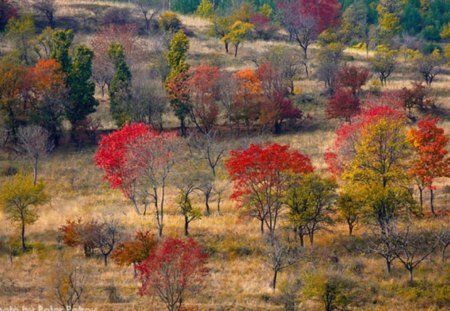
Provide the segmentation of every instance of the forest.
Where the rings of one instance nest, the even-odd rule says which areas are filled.
[[[450,0],[4,0],[0,2],[0,311],[201,310],[450,310],[450,28]]]

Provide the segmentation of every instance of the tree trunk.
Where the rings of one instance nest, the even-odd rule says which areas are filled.
[[[186,129],[185,120],[184,118],[180,118],[180,129],[181,135],[182,137],[186,137],[187,136]]]
[[[25,221],[26,220],[22,219],[21,226],[21,239],[22,249],[24,253],[26,250],[25,232]]]
[[[103,254],[104,258],[104,262],[105,268],[108,264],[108,255],[107,254]]]
[[[205,193],[205,202],[206,212],[209,217],[210,213],[211,215],[209,202],[210,200],[211,192],[212,188],[211,190],[206,190]]]
[[[184,231],[184,235],[187,236],[189,235],[189,220],[187,216],[185,216]]]
[[[271,286],[274,291],[276,289],[276,285],[277,279],[278,270],[274,270],[274,273],[272,282]]]
[[[36,156],[34,160],[33,175],[33,185],[36,185],[37,181],[38,171],[38,159]]]
[[[264,235],[264,221],[262,218],[260,221],[260,227],[261,235]]]
[[[312,230],[309,234],[310,245],[313,246],[314,240],[314,233]]]
[[[407,269],[409,273],[409,283],[412,284],[414,283],[413,274],[413,268],[407,268]]]
[[[236,59],[238,52],[238,45],[235,45],[235,49],[234,56]]]
[[[438,216],[437,215],[434,208],[434,192],[431,186],[430,188],[430,205],[431,211],[434,216]]]
[[[390,274],[391,274],[391,264],[392,262],[390,260],[386,259],[387,272]]]
[[[423,213],[423,189],[422,187],[418,187],[419,191],[419,211],[422,216]]]
[[[301,247],[304,247],[304,236],[303,229],[299,228],[298,235],[299,235],[300,243]]]
[[[225,49],[226,53],[229,53],[229,42],[227,41],[224,42],[225,46]]]
[[[352,222],[348,222],[349,234],[349,236],[352,236],[353,232],[353,229],[354,227]]]

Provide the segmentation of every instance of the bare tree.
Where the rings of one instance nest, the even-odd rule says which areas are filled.
[[[103,256],[104,261],[104,265],[107,266],[108,264],[108,258],[116,246],[120,239],[120,232],[119,227],[117,221],[113,220],[108,220],[110,221],[106,221],[97,227],[97,231],[93,237],[93,243]]]
[[[54,0],[34,0],[32,4],[33,9],[37,12],[45,16],[47,19],[50,27],[53,28],[55,27],[55,13],[57,9],[56,1]]]
[[[132,0],[137,6],[141,12],[145,20],[145,25],[147,33],[149,31],[150,31],[151,22],[154,17],[159,13],[162,8],[162,1],[160,0]]]
[[[384,234],[380,234],[370,238],[370,243],[368,247],[368,251],[372,253],[376,254],[384,258],[386,265],[387,271],[390,275],[392,269],[392,265],[393,261],[397,258],[394,249],[394,245],[391,237]]]
[[[39,161],[49,152],[53,149],[53,144],[49,143],[49,133],[43,128],[39,126],[32,125],[25,127],[19,128],[18,135],[18,151],[24,154],[32,161],[33,167],[33,174],[34,178],[33,182],[35,186],[37,181],[38,175],[38,169]]]
[[[276,288],[278,273],[287,268],[288,267],[293,265],[299,261],[299,252],[298,248],[291,246],[288,242],[277,236],[273,232],[268,235],[266,246],[267,263],[271,268],[273,272],[273,277],[271,282],[271,286],[274,291]]]
[[[414,269],[433,253],[438,248],[441,241],[442,233],[436,234],[429,232],[414,230],[409,223],[403,232],[396,232],[392,234],[393,248],[393,252],[398,259],[409,273],[409,282],[413,284],[413,273]]]
[[[85,292],[89,273],[76,259],[62,257],[54,268],[54,272],[52,280],[52,288],[54,300],[65,310],[73,310],[73,307],[80,302],[82,296]]]

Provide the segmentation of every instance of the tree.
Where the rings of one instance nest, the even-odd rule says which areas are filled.
[[[386,85],[388,77],[392,74],[396,66],[396,59],[397,51],[390,49],[384,46],[377,46],[375,57],[371,60],[372,68],[379,76],[380,81],[382,85]]]
[[[189,48],[189,41],[184,32],[180,29],[173,37],[170,43],[170,47],[167,56],[167,62],[170,68],[169,76],[166,79],[166,89],[170,96],[172,108],[173,108],[176,115],[180,122],[180,129],[182,137],[186,135],[185,120],[189,114],[190,110],[188,103],[188,93],[186,88],[189,77],[187,73],[189,66],[186,62],[186,54]]]
[[[401,30],[400,23],[400,17],[402,13],[402,9],[401,5],[398,1],[386,0],[381,0],[377,6],[378,18],[378,22],[380,29],[380,36],[387,42],[396,34]]]
[[[64,245],[71,247],[76,247],[81,246],[84,252],[85,257],[92,257],[97,249],[98,244],[96,244],[96,240],[99,234],[102,230],[102,224],[95,220],[87,221],[83,221],[80,217],[76,220],[67,220],[65,225],[61,226],[59,229],[62,235],[62,240]]]
[[[267,263],[271,268],[273,272],[273,277],[271,282],[271,286],[274,291],[276,289],[278,274],[283,270],[295,264],[299,261],[299,257],[298,250],[290,245],[279,237],[273,234],[269,234],[266,245],[266,249]]]
[[[193,207],[191,200],[189,196],[190,194],[194,189],[193,188],[189,188],[184,190],[186,191],[181,190],[180,197],[178,201],[179,207],[180,205],[181,212],[184,218],[184,232],[185,236],[189,236],[189,224],[194,220],[201,218],[201,213],[200,209],[196,208]]]
[[[341,61],[343,56],[343,51],[344,47],[342,44],[333,42],[328,44],[322,45],[319,51],[318,55],[319,65],[318,63],[317,74],[319,80],[323,81],[325,85],[328,89],[328,91],[333,92],[335,88],[335,79],[340,66]]]
[[[145,216],[149,204],[153,203],[159,236],[162,236],[164,224],[165,191],[167,184],[167,179],[176,160],[176,148],[180,143],[175,133],[158,133],[150,127],[141,123],[126,124],[123,128],[107,136],[103,137],[95,156],[97,166],[104,170],[106,179],[110,182],[112,188],[119,188],[132,203],[137,213]]]
[[[256,73],[257,76],[261,82],[263,92],[266,98],[262,102],[259,114],[259,120],[262,125],[268,125],[273,127],[273,133],[280,134],[282,125],[285,120],[292,120],[301,119],[303,114],[300,109],[294,106],[293,102],[287,97],[288,91],[284,85],[283,80],[282,73],[274,68],[271,63],[262,63],[259,67]]]
[[[359,200],[353,195],[349,193],[343,193],[339,195],[336,204],[336,206],[339,212],[340,218],[347,223],[349,231],[349,236],[352,236],[354,228],[360,217],[361,213],[361,209],[363,205],[363,202]]]
[[[239,45],[243,42],[253,28],[253,24],[240,21],[236,21],[236,22],[232,24],[230,28],[228,33],[221,39],[224,40],[222,41],[231,43],[234,47],[235,51],[234,52],[234,57],[237,57]]]
[[[439,50],[440,49],[435,49],[432,53],[428,55],[424,55],[420,54],[416,57],[415,62],[418,71],[423,78],[426,84],[430,86],[436,76],[442,72],[441,66],[445,62]]]
[[[232,18],[227,16],[228,17],[215,16],[212,22],[212,25],[209,31],[209,34],[216,37],[220,38],[222,42],[223,41],[226,54],[227,53],[229,53],[229,39],[225,38],[227,34],[228,34],[233,23],[233,22]]]
[[[169,11],[165,11],[160,17],[159,23],[159,27],[165,31],[171,33],[175,33],[179,31],[183,31],[181,29],[182,23],[179,17],[176,13]]]
[[[295,90],[294,81],[299,79],[301,69],[300,65],[302,60],[296,51],[288,48],[284,46],[279,45],[270,48],[267,52],[263,55],[261,63],[268,63],[279,72],[286,86],[289,90],[290,95],[294,95]]]
[[[16,53],[19,60],[29,66],[32,62],[31,54],[31,50],[33,46],[32,41],[36,33],[36,30],[32,16],[28,15],[25,15],[17,19],[15,18],[10,18],[6,26],[7,37],[12,41],[14,48],[14,52]]]
[[[51,58],[57,61],[61,65],[61,69],[64,74],[68,76],[71,70],[72,62],[71,58],[69,54],[69,49],[72,44],[74,38],[74,34],[72,30],[64,30],[60,29],[53,32],[52,41],[52,47]]]
[[[350,90],[342,88],[338,88],[330,98],[327,105],[326,111],[327,115],[330,119],[339,118],[343,118],[347,122],[351,123],[352,117],[359,114],[361,110],[361,104],[359,98]]]
[[[123,266],[128,266],[133,265],[135,276],[137,276],[137,272],[136,267],[149,257],[150,253],[156,248],[157,243],[150,231],[137,231],[132,238],[119,243],[114,249],[111,255],[111,259],[117,264]]]
[[[12,177],[3,184],[0,199],[0,204],[8,218],[11,222],[19,224],[20,230],[22,250],[25,252],[27,250],[25,233],[26,225],[33,224],[38,218],[37,206],[44,204],[48,201],[48,196],[45,192],[45,183],[39,182],[35,185],[34,185],[32,176],[28,176],[21,174]]]
[[[129,108],[131,97],[131,73],[125,60],[124,49],[119,43],[113,43],[108,50],[108,55],[115,67],[115,72],[111,82],[109,91],[110,95],[110,111],[118,126],[123,126],[130,119]]]
[[[53,146],[49,140],[50,136],[48,132],[43,128],[39,126],[35,126],[31,125],[26,127],[19,128],[18,136],[19,146],[19,152],[24,153],[32,161],[33,167],[33,185],[36,186],[38,177],[38,166],[39,162],[46,154],[52,150]]]
[[[169,311],[180,310],[185,297],[187,293],[195,294],[208,272],[206,267],[207,255],[202,250],[201,246],[192,239],[180,240],[169,238],[157,247],[143,263],[137,266],[139,273],[139,279],[142,285],[139,291],[141,295],[148,295],[153,294],[158,296],[166,306]]]
[[[394,244],[393,251],[395,255],[409,273],[409,281],[412,285],[414,281],[413,274],[415,268],[436,251],[440,243],[440,235],[436,236],[430,232],[419,231],[411,229],[411,225],[409,223],[403,233],[395,232],[392,239]]]
[[[234,79],[232,89],[234,93],[232,96],[231,105],[228,110],[229,115],[228,118],[233,122],[238,124],[242,121],[244,122],[248,130],[250,130],[250,126],[257,120],[258,120],[262,101],[263,101],[262,84],[254,71],[248,69],[244,69],[234,73],[232,78]]]
[[[64,104],[67,100],[67,89],[65,83],[65,77],[61,69],[61,65],[53,59],[44,60],[40,59],[35,66],[28,69],[27,78],[29,82],[25,88],[32,106],[31,113],[31,121],[37,124],[46,130],[49,136],[49,142],[56,146],[59,144],[59,140],[61,133],[61,125],[64,114]]]
[[[136,26],[132,24],[119,25],[111,24],[101,28],[100,30],[96,32],[90,43],[95,54],[92,65],[92,77],[100,88],[103,96],[106,87],[110,88],[111,81],[114,75],[114,65],[108,55],[108,51],[112,43],[120,43],[124,49],[125,61],[130,68],[137,66],[144,60],[144,55],[141,43],[137,34],[138,30]]]
[[[368,246],[369,252],[376,254],[380,256],[385,260],[387,271],[390,274],[392,270],[392,264],[397,258],[395,254],[393,240],[391,235],[381,234],[375,234],[375,236],[370,238],[370,242]]]
[[[405,88],[407,87],[402,88],[398,95],[401,101],[403,107],[408,111],[408,116],[411,118],[415,118],[412,114],[412,109],[416,108],[423,111],[433,106],[434,104],[434,100],[428,96],[428,90],[422,83],[416,82],[412,84],[412,88]]]
[[[133,0],[133,4],[134,2],[138,7],[142,14],[145,20],[145,27],[147,32],[151,30],[150,29],[151,23],[154,17],[158,14],[161,9],[161,4],[162,4],[160,0]]]
[[[333,179],[322,178],[315,174],[310,174],[301,178],[288,189],[287,204],[289,209],[288,216],[290,221],[295,227],[300,238],[301,246],[303,246],[303,236],[307,234],[309,236],[310,244],[313,245],[314,241],[314,235],[317,231],[322,230],[324,226],[333,222],[330,216],[332,211],[332,206],[335,200],[336,195],[335,193],[337,186]]]
[[[8,22],[11,18],[17,18],[17,9],[14,5],[10,0],[0,0],[0,31],[3,31]]]
[[[214,16],[214,4],[209,0],[201,0],[200,4],[198,6],[195,14],[203,18],[212,18],[210,17]]]
[[[367,68],[360,66],[350,65],[346,64],[341,67],[338,71],[336,75],[335,82],[337,88],[345,88],[350,90],[353,95],[359,96],[362,91],[362,87],[366,84],[370,76],[370,72]]]
[[[189,94],[189,98],[192,106],[191,110],[191,118],[198,130],[204,133],[208,133],[214,126],[216,124],[219,113],[219,108],[217,102],[219,94],[219,86],[218,82],[220,73],[219,68],[205,65],[201,65],[191,71],[188,83]]]
[[[95,233],[93,237],[93,241],[94,246],[98,249],[103,257],[104,261],[104,265],[107,266],[108,264],[108,258],[114,250],[116,246],[120,239],[120,231],[117,222],[113,220],[109,221],[102,222],[99,227],[98,225],[98,229]]]
[[[272,235],[275,231],[279,215],[284,205],[284,192],[289,189],[289,181],[292,175],[300,175],[312,172],[313,168],[310,159],[306,156],[296,151],[290,151],[288,145],[271,144],[264,147],[252,144],[246,150],[234,150],[230,152],[230,156],[226,163],[226,167],[233,183],[234,190],[231,198],[239,202],[239,207],[247,210],[250,215],[260,221],[261,234],[264,232],[264,225]]]
[[[310,45],[318,36],[321,32],[330,27],[334,26],[337,22],[340,6],[338,1],[332,0],[321,1],[315,0],[299,0],[289,1],[281,0],[276,3],[280,13],[280,22],[290,35],[291,39],[295,39],[303,50],[305,60],[308,59],[307,49]]]
[[[329,159],[332,163],[333,169],[343,181],[343,189],[349,190],[359,199],[364,201],[364,213],[367,218],[375,220],[383,234],[389,234],[392,222],[402,209],[410,209],[414,207],[414,202],[408,188],[410,180],[408,169],[410,165],[411,147],[407,139],[405,124],[406,119],[404,114],[386,106],[375,106],[364,113],[352,124],[343,126],[337,130],[337,138],[335,144],[336,153]]]
[[[45,15],[51,28],[54,28],[55,24],[55,16],[54,16],[57,9],[57,6],[55,0],[34,0],[32,6],[35,11],[41,14]]]
[[[366,47],[366,52],[368,55],[370,39],[369,32],[370,27],[368,19],[368,9],[364,1],[359,0],[353,2],[342,14],[342,31],[347,42],[351,44],[354,43],[363,42]]]
[[[75,305],[80,302],[83,295],[86,291],[86,286],[89,279],[89,272],[81,263],[74,259],[61,256],[53,268],[51,278],[51,286],[54,299],[63,309],[70,310],[76,309]]]
[[[72,67],[68,77],[69,93],[69,99],[65,107],[65,114],[67,118],[71,123],[72,127],[72,139],[75,139],[75,132],[80,122],[85,120],[90,113],[95,112],[95,107],[98,106],[98,101],[94,98],[95,88],[95,84],[91,81],[92,71],[92,60],[94,56],[94,52],[82,44],[76,48],[74,57],[72,63]]]
[[[444,129],[437,126],[439,119],[429,116],[418,121],[417,128],[412,128],[408,133],[408,137],[414,149],[415,153],[410,172],[417,181],[420,197],[420,206],[422,211],[423,200],[422,193],[424,188],[430,189],[430,204],[431,212],[436,215],[434,204],[433,182],[436,177],[446,177],[450,176],[450,157],[448,157],[447,145],[450,139],[444,134]]]

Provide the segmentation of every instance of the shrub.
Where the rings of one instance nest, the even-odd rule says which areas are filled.
[[[160,28],[164,30],[164,31],[168,31],[174,33],[181,29],[182,24],[181,21],[176,13],[168,11],[167,11],[162,14],[161,14],[159,22]]]

